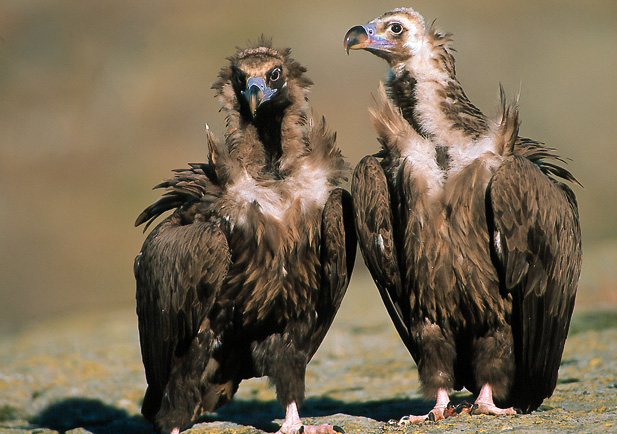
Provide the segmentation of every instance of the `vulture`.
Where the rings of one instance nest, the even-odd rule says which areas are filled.
[[[412,423],[439,419],[456,412],[449,404],[449,392],[465,388],[477,396],[474,404],[466,408],[473,414],[509,414],[534,411],[554,391],[575,299],[582,259],[579,219],[575,194],[563,181],[579,183],[563,166],[554,149],[519,135],[518,103],[507,103],[502,88],[500,109],[495,117],[487,117],[469,101],[456,77],[451,36],[426,25],[422,16],[407,7],[385,13],[367,24],[350,28],[343,41],[346,51],[364,49],[386,60],[390,67],[386,83],[381,85],[370,115],[382,148],[377,154],[363,158],[353,171],[352,188],[356,229],[361,252],[398,332],[417,365],[425,398],[437,400],[429,414],[405,416],[399,423]]]
[[[264,38],[231,56],[212,85],[226,115],[225,140],[217,140],[207,125],[208,163],[191,164],[154,188],[166,188],[163,195],[140,214],[134,225],[149,224],[167,210],[174,211],[148,234],[134,264],[137,312],[141,350],[148,384],[141,411],[160,433],[178,433],[204,412],[213,412],[232,398],[243,379],[267,376],[276,389],[277,399],[287,412],[279,433],[334,433],[342,429],[333,425],[303,426],[297,411],[305,396],[305,368],[324,338],[342,301],[354,264],[356,242],[350,193],[338,187],[350,170],[323,119],[314,121],[309,109],[307,96],[312,83],[305,75],[307,69],[290,57],[291,49],[274,49],[270,40]]]

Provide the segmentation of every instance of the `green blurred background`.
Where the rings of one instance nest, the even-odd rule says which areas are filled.
[[[614,0],[521,2],[517,1],[299,1],[141,1],[60,2],[5,0],[0,5],[0,329],[11,329],[56,315],[133,307],[134,301],[133,259],[145,236],[132,225],[137,214],[160,195],[150,188],[186,162],[205,161],[205,121],[220,137],[225,123],[210,86],[228,55],[263,34],[273,37],[275,46],[292,46],[294,57],[309,68],[308,75],[316,83],[310,98],[316,114],[324,115],[332,129],[338,131],[338,143],[352,165],[378,146],[366,111],[380,79],[385,78],[386,64],[366,52],[345,55],[342,45],[344,33],[353,25],[361,24],[394,7],[414,6],[429,22],[436,18],[439,28],[454,33],[458,75],[470,99],[487,114],[495,113],[500,82],[511,98],[520,93],[522,134],[556,147],[585,188],[577,188],[584,238],[584,266],[577,303],[578,310],[617,305],[617,139],[617,4]],[[368,309],[382,309],[373,286],[360,259],[348,296],[367,298]]]

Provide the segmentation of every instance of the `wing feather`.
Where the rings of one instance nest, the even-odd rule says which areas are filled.
[[[513,393],[513,402],[525,411],[531,411],[538,407],[544,398],[551,396],[556,385],[557,375],[573,309],[582,260],[580,227],[577,206],[572,191],[564,184],[550,178],[535,164],[526,158],[514,155],[508,158],[496,172],[489,186],[490,213],[494,224],[492,237],[494,253],[504,286],[503,290],[513,295],[513,328],[517,366],[516,388]]]
[[[318,316],[317,325],[311,335],[311,356],[315,353],[326,334],[342,301],[349,283],[354,266],[357,242],[353,220],[353,207],[350,193],[338,187],[330,195],[327,201],[322,214],[321,243],[321,258],[322,272],[320,297],[316,308]]]
[[[397,242],[401,242],[395,233],[393,227],[393,207],[385,173],[376,158],[372,156],[367,156],[358,163],[354,172],[352,183],[352,194],[355,211],[355,220],[358,239],[365,262],[377,286],[389,314],[400,336],[412,355],[416,353],[411,348],[409,327],[404,314],[410,298],[404,296],[402,280],[397,258]]]
[[[181,226],[176,212],[160,224],[149,234],[135,262],[135,275],[137,283],[136,298],[142,356],[149,388],[144,401],[144,414],[155,414],[157,410],[175,360],[185,354],[198,333],[219,292],[227,273],[230,257],[226,238],[218,227],[208,222],[197,222]]]

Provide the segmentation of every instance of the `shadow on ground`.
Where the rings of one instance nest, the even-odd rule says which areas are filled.
[[[45,408],[32,422],[36,427],[52,429],[64,433],[73,429],[82,428],[94,434],[152,434],[152,427],[143,417],[132,415],[123,410],[94,399],[74,397],[62,400]],[[360,416],[384,422],[394,417],[399,418],[410,413],[423,414],[430,410],[430,403],[420,399],[398,399],[350,403],[327,398],[314,398],[306,400],[300,411],[302,418],[317,418],[338,413],[354,416]],[[280,425],[272,421],[284,419],[284,411],[276,401],[235,400],[229,403],[216,413],[203,415],[195,423],[228,422],[238,425],[253,427],[266,432],[276,432]]]
[[[94,434],[149,434],[153,432],[151,427],[146,420],[141,417],[131,415],[126,411],[104,403],[99,400],[87,398],[74,397],[65,399],[50,405],[41,411],[32,422],[39,427],[52,429],[62,433],[77,428],[83,428]]]
[[[431,403],[420,399],[408,399],[404,398],[361,402],[345,402],[328,398],[308,398],[299,410],[301,418],[315,418],[340,413],[351,416],[367,417],[384,423],[393,418],[398,418],[412,413],[425,414],[431,409]],[[199,419],[199,422],[225,421],[254,427],[267,432],[274,432],[280,427],[271,421],[284,418],[284,411],[276,401],[265,401],[235,400],[223,407],[215,414],[205,416]]]

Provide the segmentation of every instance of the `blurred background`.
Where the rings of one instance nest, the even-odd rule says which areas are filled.
[[[60,2],[5,0],[0,4],[0,329],[13,329],[54,316],[134,307],[133,259],[145,237],[133,224],[137,215],[161,194],[150,188],[171,174],[169,170],[206,159],[205,121],[219,137],[224,132],[224,118],[210,88],[227,56],[262,34],[273,37],[275,46],[292,46],[294,57],[308,67],[308,75],[315,83],[311,98],[312,108],[338,132],[338,144],[352,165],[378,148],[367,111],[379,81],[385,77],[387,64],[366,52],[343,53],[343,36],[351,26],[364,23],[394,7],[411,6],[455,37],[458,76],[471,100],[487,114],[495,114],[500,82],[511,98],[520,93],[522,134],[556,147],[585,188],[574,187],[579,201],[584,241],[584,265],[576,308],[617,307],[617,141],[614,134],[617,121],[617,2],[610,0],[521,2],[517,0],[487,1],[294,1],[236,1]],[[365,300],[366,309],[385,313],[363,263],[359,260],[348,296]]]

